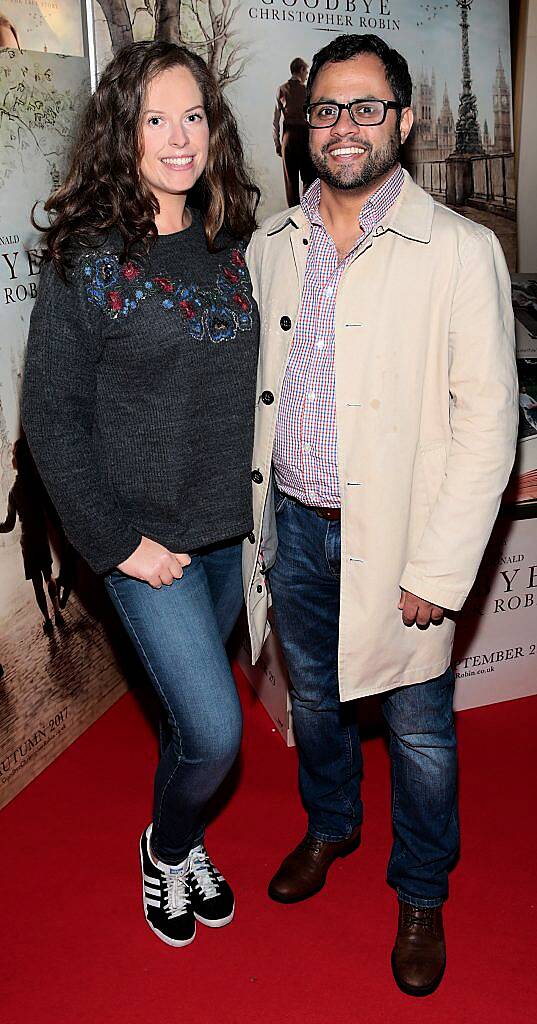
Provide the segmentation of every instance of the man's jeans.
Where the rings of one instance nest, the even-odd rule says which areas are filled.
[[[171,737],[163,750],[155,777],[152,846],[155,855],[167,863],[178,863],[202,840],[204,831],[204,812],[207,803],[227,774],[239,750],[242,726],[240,703],[224,645],[236,620],[242,604],[241,545],[233,543],[212,548],[193,556],[181,579],[159,589],[115,571],[105,578],[107,590],[161,700],[171,728]]]
[[[333,841],[348,837],[362,819],[360,792],[362,757],[354,703],[339,701],[337,664],[340,591],[340,522],[325,520],[275,491],[279,550],[270,578],[276,629],[290,672],[294,725],[299,755],[299,777],[301,793],[307,811],[309,832],[323,841]],[[388,882],[403,900],[421,908],[440,905],[448,895],[448,871],[456,860],[459,840],[456,783],[456,743],[452,707],[454,681],[451,668],[442,677],[426,682],[399,688],[381,695],[383,715],[388,726],[392,771],[392,813],[394,840],[388,868]]]

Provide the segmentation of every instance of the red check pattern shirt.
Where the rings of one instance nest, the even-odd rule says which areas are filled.
[[[400,194],[404,179],[402,168],[398,165],[391,176],[364,205],[359,218],[360,234],[354,246],[341,262],[334,242],[324,225],[319,210],[321,187],[317,179],[302,198],[301,205],[311,225],[311,230],[301,303],[283,384],[277,420],[273,456],[275,479],[280,490],[307,505],[322,507],[340,507],[340,492],[337,464],[337,441],[335,375],[335,311],[338,287],[344,271],[356,256],[360,247],[383,218]]]

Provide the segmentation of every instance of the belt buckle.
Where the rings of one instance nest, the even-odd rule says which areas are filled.
[[[328,521],[337,521],[340,519],[341,515],[340,509],[336,508],[330,508],[315,508],[316,515],[322,519]]]

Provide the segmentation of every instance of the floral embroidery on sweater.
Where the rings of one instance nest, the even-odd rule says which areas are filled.
[[[191,336],[198,341],[206,337],[215,344],[235,339],[237,332],[252,329],[252,302],[248,292],[248,278],[244,256],[238,246],[231,251],[226,265],[220,264],[214,286],[188,285],[160,275],[147,278],[141,266],[132,260],[121,264],[116,254],[89,253],[83,263],[84,284],[88,301],[97,305],[112,319],[128,315],[150,296],[154,296],[162,307],[179,315]]]

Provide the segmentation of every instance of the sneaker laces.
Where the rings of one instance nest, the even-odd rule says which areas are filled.
[[[166,899],[164,905],[164,910],[169,918],[175,918],[184,914],[188,911],[189,903],[189,889],[187,876],[183,868],[167,868],[165,872],[166,888]]]
[[[204,845],[200,845],[191,851],[190,856],[190,869],[203,895],[204,899],[209,899],[218,895],[217,874],[216,870],[209,857]]]

